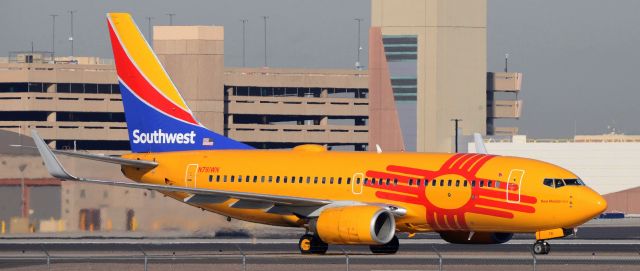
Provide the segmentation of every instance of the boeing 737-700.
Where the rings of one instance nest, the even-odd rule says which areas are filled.
[[[597,216],[606,209],[606,201],[571,172],[553,164],[524,158],[500,156],[483,153],[456,153],[368,152],[330,151],[323,146],[308,144],[298,146],[290,150],[259,150],[209,130],[198,121],[128,13],[109,13],[107,20],[130,140],[131,152],[118,157],[65,151],[54,151],[33,131],[34,140],[50,174],[64,180],[154,190],[189,205],[236,219],[277,226],[306,228],[307,232],[299,240],[299,250],[303,253],[324,254],[329,244],[352,245],[368,245],[373,253],[396,253],[399,248],[398,233],[438,232],[446,242],[468,244],[497,244],[509,241],[515,233],[535,233],[534,253],[545,254],[551,249],[546,240],[564,237],[573,233],[573,229]],[[124,182],[76,177],[66,171],[56,158],[56,154],[66,155],[119,164],[123,174],[135,182]]]

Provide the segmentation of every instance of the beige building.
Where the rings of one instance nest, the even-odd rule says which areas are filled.
[[[372,0],[371,22],[373,28],[369,38],[381,36],[383,50],[376,50],[375,40],[370,40],[370,59],[385,58],[383,66],[387,67],[396,104],[403,139],[390,144],[390,149],[396,149],[398,144],[403,145],[406,150],[450,152],[456,135],[452,119],[460,119],[460,136],[468,136],[475,132],[497,134],[516,132],[513,128],[494,128],[493,121],[497,118],[518,118],[521,104],[516,100],[494,100],[494,91],[503,92],[517,92],[521,88],[497,89],[493,88],[494,84],[488,85],[486,65],[487,51],[486,0]],[[370,144],[384,142],[384,138],[398,138],[387,134],[377,134],[375,130]],[[514,80],[510,76],[488,74],[490,79],[499,81]],[[371,122],[375,123],[377,117],[381,117],[372,112]],[[373,65],[371,76],[379,76]],[[381,93],[372,91],[373,96]],[[373,109],[380,107],[372,104]]]

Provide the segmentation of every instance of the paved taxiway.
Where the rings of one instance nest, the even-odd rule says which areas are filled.
[[[0,238],[0,268],[8,270],[49,270],[46,264],[48,254],[51,270],[144,270],[144,262],[146,257],[148,270],[243,270],[242,261],[244,256],[246,270],[346,270],[347,254],[349,263],[349,270],[438,270],[441,258],[444,270],[532,270],[534,259],[530,252],[533,237],[529,235],[517,235],[510,243],[499,245],[452,245],[440,240],[436,234],[424,234],[412,239],[401,239],[401,251],[395,255],[371,255],[365,246],[331,246],[327,255],[299,255],[296,247],[297,239],[253,238],[134,238],[130,237],[88,238],[31,238],[27,236],[20,237]],[[550,255],[536,256],[536,270],[640,270],[640,227],[593,227],[580,229],[577,236],[558,240],[551,240],[552,250]]]

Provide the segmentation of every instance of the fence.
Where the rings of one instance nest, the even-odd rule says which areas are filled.
[[[33,270],[186,270],[194,271],[201,270],[319,270],[494,270],[604,270],[640,270],[640,251],[637,247],[627,248],[635,250],[622,253],[594,253],[590,255],[578,254],[547,255],[541,256],[522,251],[477,253],[473,252],[440,252],[435,245],[420,253],[388,255],[374,255],[361,251],[349,251],[344,247],[331,251],[326,255],[301,255],[291,252],[282,253],[254,250],[249,251],[234,243],[235,251],[229,250],[203,253],[191,252],[180,254],[164,250],[159,252],[155,246],[137,246],[137,250],[122,251],[115,253],[103,247],[98,251],[73,251],[57,250],[53,252],[42,244],[39,251],[13,251],[14,255],[0,255],[0,269]]]

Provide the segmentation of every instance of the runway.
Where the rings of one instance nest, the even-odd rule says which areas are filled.
[[[640,239],[605,240],[601,239],[570,239],[551,240],[552,250],[550,255],[532,256],[530,249],[533,240],[521,238],[499,245],[460,245],[448,244],[431,236],[417,239],[401,239],[401,251],[395,255],[372,255],[366,246],[332,246],[326,255],[300,255],[297,250],[297,239],[242,238],[238,239],[202,238],[50,238],[42,239],[20,238],[0,239],[0,268],[8,270],[47,270],[47,258],[53,270],[144,270],[147,261],[147,270],[300,270],[439,270],[441,260],[443,270],[531,270],[535,264],[539,270],[637,270],[640,265]]]

